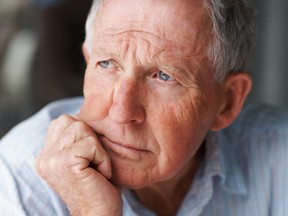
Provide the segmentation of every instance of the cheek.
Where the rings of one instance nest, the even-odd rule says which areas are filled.
[[[205,115],[201,110],[203,104],[197,96],[192,98],[187,96],[179,99],[164,103],[158,102],[156,105],[157,109],[151,110],[153,113],[153,117],[151,117],[151,130],[154,131],[154,135],[159,143],[161,151],[159,157],[161,162],[161,166],[171,166],[171,172],[181,169],[195,154],[202,143],[209,129],[210,123],[210,119],[209,115]]]
[[[195,107],[190,104],[184,102],[172,103],[173,102],[163,104],[159,103],[155,106],[153,106],[158,108],[153,110],[153,114],[151,117],[151,128],[158,142],[160,149],[161,149],[158,160],[160,168],[160,170],[167,170],[167,176],[172,176],[185,166],[185,165],[193,156],[196,152],[203,141],[205,135],[207,131],[203,130],[197,126]]]
[[[198,124],[197,117],[197,111],[198,107],[196,107],[196,103],[192,103],[190,99],[184,96],[182,98],[178,96],[178,99],[172,98],[174,99],[164,101],[159,99],[154,101],[153,105],[150,110],[150,118],[149,120],[154,127],[152,131],[155,131],[160,139],[163,140],[170,141],[176,145],[183,140],[187,140],[190,135],[197,129]]]
[[[100,120],[104,118],[108,115],[109,109],[111,105],[112,101],[113,91],[113,87],[114,83],[112,79],[104,76],[102,75],[97,75],[90,72],[86,72],[84,86],[84,99],[85,97],[84,103],[81,109],[80,114],[83,120]]]

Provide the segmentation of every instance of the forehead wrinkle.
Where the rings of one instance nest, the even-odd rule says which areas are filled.
[[[166,44],[170,44],[181,45],[176,43],[178,42],[176,41],[170,40],[164,37],[164,35],[162,36],[156,34],[151,32],[138,29],[120,30],[119,28],[119,30],[112,28],[110,30],[106,29],[101,32],[96,32],[96,39],[99,38],[103,38],[107,37],[107,36],[112,39],[115,38],[114,40],[117,41],[119,40],[118,36],[123,37],[128,39],[131,37],[138,39],[138,38],[147,40],[150,43],[154,42],[154,46],[157,47],[156,43],[157,44],[159,44],[158,47],[161,50],[160,45],[163,44],[162,47],[166,42]]]
[[[211,20],[203,6],[202,1],[195,1],[187,0],[179,2],[174,0],[168,1],[157,0],[133,1],[130,4],[129,0],[118,0],[114,1],[106,1],[105,5],[98,15],[96,20],[98,28],[97,30],[108,33],[124,33],[128,30],[140,33],[150,34],[160,41],[166,41],[166,43],[175,45],[177,47],[186,47],[186,54],[179,50],[178,54],[190,55],[187,47],[190,47],[190,51],[194,53],[204,51],[198,46],[197,46],[199,39],[203,41],[203,37],[209,40],[207,33],[209,33],[211,29]],[[111,7],[116,4],[125,4],[132,6],[121,10],[116,10],[117,7]],[[157,13],[157,16],[151,16],[151,13]],[[155,45],[162,49],[157,41]],[[115,21],[115,14],[117,14],[117,18]],[[180,36],[177,32],[181,31]],[[201,29],[199,33],[199,25]]]
[[[173,42],[166,39],[155,34],[149,32],[137,30],[128,30],[126,31],[119,31],[115,33],[105,32],[100,34],[98,33],[95,39],[96,42],[95,51],[112,55],[117,56],[123,56],[122,52],[123,53],[128,53],[132,43],[135,48],[134,51],[140,48],[146,47],[145,53],[147,57],[148,56],[152,59],[158,56],[162,53],[171,50],[171,53],[176,50],[178,46],[172,44]]]

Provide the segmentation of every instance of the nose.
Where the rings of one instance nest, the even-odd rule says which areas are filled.
[[[122,79],[117,82],[114,87],[113,97],[113,101],[110,108],[109,113],[110,117],[118,124],[122,124],[134,122],[135,123],[140,123],[144,121],[145,117],[145,113],[143,103],[144,99],[143,90],[136,81],[129,79]]]

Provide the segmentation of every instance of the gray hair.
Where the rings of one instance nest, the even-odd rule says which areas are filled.
[[[213,40],[207,47],[207,53],[210,60],[213,64],[215,68],[215,81],[222,82],[228,74],[240,71],[247,70],[248,64],[254,47],[255,39],[255,9],[245,0],[203,0],[203,6],[207,11],[211,19]],[[104,0],[94,0],[92,7],[87,19],[86,26],[86,36],[85,45],[87,50],[91,53],[93,39],[93,35],[91,31],[93,28],[93,24],[96,18],[97,12]]]
[[[220,82],[224,80],[227,75],[231,73],[246,70],[250,61],[251,54],[255,44],[255,9],[245,0],[204,0],[204,6],[207,10],[211,18],[213,27],[213,38],[212,42],[208,47],[208,55],[210,59],[213,62],[216,69],[215,74],[215,79]]]
[[[85,29],[86,31],[86,36],[84,45],[87,50],[89,54],[92,53],[93,43],[93,28],[94,24],[97,14],[98,11],[101,5],[104,0],[93,0],[93,3],[87,18],[86,23]]]

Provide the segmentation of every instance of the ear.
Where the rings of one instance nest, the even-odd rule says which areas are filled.
[[[251,76],[244,72],[238,72],[227,77],[224,82],[223,85],[224,94],[223,103],[217,117],[216,118],[211,128],[211,130],[215,131],[220,130],[229,126],[237,117],[241,111],[244,103],[247,97],[251,90],[252,86],[252,81]]]
[[[89,53],[85,44],[85,41],[82,45],[82,51],[86,64],[88,64],[89,60]]]

